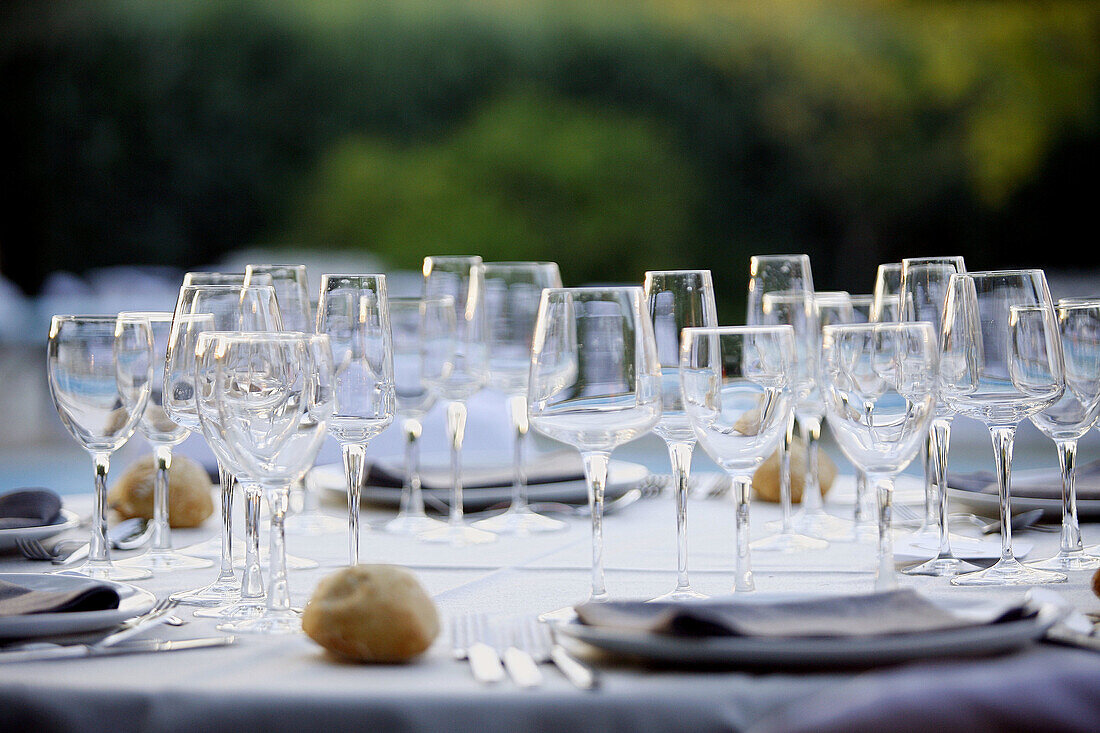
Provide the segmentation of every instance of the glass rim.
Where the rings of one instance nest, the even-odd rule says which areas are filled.
[[[841,291],[815,291],[814,296],[815,300],[823,299],[824,300],[842,300],[851,301],[851,294],[847,291]]]
[[[117,315],[117,320],[132,320],[143,319],[152,322],[162,323],[165,322],[170,323],[174,320],[174,316],[173,312],[165,311],[120,311]]]
[[[854,305],[856,302],[865,303],[872,306],[875,298],[874,294],[849,294],[849,298]],[[891,297],[884,295],[880,297]],[[892,297],[896,297],[896,295]]]
[[[681,337],[699,335],[745,335],[767,333],[794,333],[793,327],[788,324],[775,324],[773,325],[747,325],[686,327],[681,330]]]
[[[498,261],[484,262],[484,261],[474,265],[474,267],[480,267],[486,269],[499,266],[514,267],[539,268],[552,266],[557,268],[559,263],[552,261]]]
[[[266,269],[282,269],[305,270],[309,268],[304,264],[246,264],[246,270],[259,268]]]
[[[1067,302],[1060,300],[1053,305],[1056,310],[1067,310],[1093,308],[1100,308],[1100,297],[1095,298],[1088,298],[1074,299]]]
[[[108,323],[117,321],[118,314],[111,315],[107,314],[56,314],[51,316],[51,321],[62,321],[73,322],[77,321],[98,322]]]
[[[274,292],[274,285],[254,285],[234,284],[227,284],[219,283],[217,284],[189,284],[181,285],[181,293],[185,290],[197,290],[201,289],[206,290],[222,291],[237,290],[269,290]]]
[[[1025,276],[1032,277],[1036,275],[1041,275],[1045,281],[1045,271],[1040,268],[1028,268],[1026,269],[1006,269],[996,270],[961,272],[954,273],[953,277],[975,279],[989,279],[999,277],[1001,278],[1010,276],[1017,277]]]
[[[321,281],[324,282],[329,279],[338,278],[352,279],[353,278],[373,278],[385,280],[385,273],[323,273],[321,276]]]
[[[399,305],[437,301],[445,303],[450,302],[453,304],[455,300],[454,296],[447,294],[430,294],[432,295],[409,296],[388,296],[387,300],[390,305],[399,304]]]
[[[790,253],[788,254],[759,254],[750,256],[750,262],[762,260],[783,260],[800,259],[804,258],[809,261],[809,255],[805,253]]]
[[[959,255],[951,256],[945,255],[943,256],[931,256],[903,258],[900,263],[904,266],[907,264],[919,265],[924,264],[947,264],[947,261],[960,260],[964,260],[963,256]]]
[[[932,322],[923,320],[917,321],[893,321],[858,323],[830,324],[823,326],[821,333],[832,332],[889,330],[930,330],[935,336],[935,327]]]
[[[651,275],[680,275],[684,274],[703,275],[711,276],[713,272],[709,269],[669,269],[665,270],[647,270],[645,273],[646,278]]]
[[[633,293],[644,295],[644,291],[642,287],[637,285],[618,285],[614,286],[581,286],[575,287],[543,288],[543,293],[544,297],[557,294],[576,293],[594,293],[598,292],[617,293]]]
[[[197,336],[201,338],[239,341],[256,340],[285,341],[285,342],[306,341],[317,339],[329,340],[329,335],[302,331],[215,331],[203,331]]]

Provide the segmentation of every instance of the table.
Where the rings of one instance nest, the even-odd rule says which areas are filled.
[[[58,662],[40,662],[0,667],[0,731],[47,730],[265,731],[326,729],[511,731],[572,729],[633,730],[848,730],[862,727],[973,731],[1040,726],[1065,730],[1093,730],[1100,719],[1100,654],[1048,645],[994,659],[929,662],[861,672],[751,673],[734,670],[690,672],[617,666],[606,670],[602,689],[592,694],[575,690],[549,667],[541,688],[524,692],[507,683],[485,688],[472,680],[466,666],[452,660],[446,632],[420,660],[409,665],[365,666],[334,661],[306,637],[247,638],[235,648]],[[590,546],[587,520],[576,518],[564,532],[456,549],[368,531],[362,537],[363,560],[411,566],[446,616],[474,611],[529,615],[583,599],[587,590]],[[675,565],[673,500],[668,494],[638,503],[605,520],[608,589],[615,597],[650,597],[673,587]],[[868,592],[873,586],[874,545],[836,545],[810,556],[753,556],[758,591]],[[689,536],[693,585],[705,593],[720,594],[732,590],[733,504],[727,498],[690,501]],[[290,552],[328,563],[345,561],[346,536],[288,538]],[[934,595],[1020,598],[1023,589],[955,589],[939,578],[904,578],[901,583]],[[166,574],[140,584],[159,595],[212,580],[213,569]],[[1073,573],[1069,584],[1052,587],[1083,610],[1100,610],[1100,601],[1090,593],[1087,573]],[[301,605],[329,568],[291,572],[292,597]],[[157,629],[155,636],[183,638],[216,634],[213,621],[195,618],[183,627]],[[777,506],[756,502],[751,516],[754,535],[779,514]],[[1054,552],[1058,535],[1029,533],[1036,557]],[[43,570],[43,564],[3,555],[0,572]],[[177,546],[206,537],[216,530],[212,519],[204,529],[175,532]],[[393,510],[369,509],[363,519],[379,522]],[[836,495],[850,494],[852,477],[841,475]],[[90,496],[69,502],[78,512],[90,508]],[[911,499],[914,482],[905,478],[898,490]],[[1086,539],[1100,540],[1100,526],[1086,526]],[[832,497],[831,510],[844,515],[851,510]]]

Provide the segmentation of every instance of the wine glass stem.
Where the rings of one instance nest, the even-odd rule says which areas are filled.
[[[509,412],[514,432],[513,478],[512,499],[510,511],[523,511],[527,505],[527,478],[524,468],[524,450],[529,428],[525,395],[511,395],[508,399]]]
[[[819,443],[821,427],[821,417],[810,415],[803,415],[799,419],[803,439],[806,445],[807,457],[807,465],[802,496],[802,503],[807,512],[816,512],[823,511],[823,503],[820,484],[818,479],[819,457]]]
[[[221,492],[221,515],[222,521],[221,564],[218,581],[234,580],[232,541],[233,537],[232,532],[232,511],[234,478],[223,466],[219,460],[218,465],[219,480]]]
[[[95,565],[106,565],[110,564],[109,548],[106,537],[107,525],[107,480],[109,468],[110,454],[106,452],[97,452],[92,455],[94,470],[95,486],[92,531],[89,549],[88,563]]]
[[[935,513],[934,487],[934,471],[935,449],[933,432],[930,428],[922,449],[922,460],[924,472],[924,512],[921,529],[922,531],[935,525],[937,521]]]
[[[349,565],[354,566],[359,563],[359,526],[360,496],[365,460],[366,444],[345,443],[341,447],[347,485],[349,518]]]
[[[687,521],[687,504],[688,486],[694,441],[683,441],[679,442],[669,442],[667,445],[676,488],[677,570],[676,591],[690,591],[688,576]]]
[[[286,611],[290,609],[290,601],[286,562],[285,529],[285,519],[289,501],[289,486],[268,490],[267,495],[271,512],[271,526],[269,542],[270,581],[267,597],[267,608],[272,611]]]
[[[423,428],[416,419],[410,418],[405,421],[403,426],[406,440],[405,447],[406,483],[402,496],[402,504],[399,514],[403,516],[424,517],[425,513],[419,469],[419,438]]]
[[[891,590],[897,587],[897,582],[894,568],[891,525],[892,521],[892,508],[894,481],[893,476],[876,476],[874,481],[876,489],[878,517],[878,537],[877,566],[875,582],[875,589],[879,591]]]
[[[735,591],[742,592],[750,592],[755,590],[754,580],[751,568],[749,516],[749,501],[751,481],[751,477],[734,477],[736,509],[735,521],[736,547],[735,570]]]
[[[610,451],[589,451],[582,454],[587,484],[589,505],[591,512],[592,546],[592,584],[590,601],[601,602],[608,599],[605,583],[603,564],[603,516],[604,498]]]
[[[1010,486],[1012,453],[1015,430],[1014,426],[991,427],[991,436],[994,448],[994,454],[997,472],[1001,528],[1001,562],[1010,562],[1014,560],[1011,537],[1011,497]]]
[[[866,518],[864,508],[867,484],[867,477],[865,473],[862,469],[856,468],[855,501],[853,519],[855,523],[862,524]]]
[[[1062,552],[1083,552],[1083,544],[1077,516],[1075,482],[1075,469],[1077,449],[1077,440],[1061,440],[1056,442],[1062,476],[1062,496],[1063,510],[1060,548]]]
[[[244,572],[242,577],[241,596],[242,600],[254,600],[263,598],[264,592],[262,573],[259,557],[259,529],[262,489],[254,485],[246,485],[244,489],[245,501],[245,515],[246,551]]]
[[[461,475],[461,453],[467,414],[466,406],[462,401],[452,401],[447,408],[447,427],[448,435],[451,445],[451,465],[452,495],[449,522],[452,527],[461,526],[463,519],[463,503]]]
[[[792,532],[791,466],[790,458],[795,424],[795,417],[792,412],[779,447],[779,455],[780,469],[779,473],[780,495],[782,515],[782,533],[788,533]]]
[[[154,447],[155,474],[154,493],[154,524],[152,542],[152,550],[166,551],[171,549],[169,513],[169,475],[172,459],[172,446],[159,444]]]
[[[937,418],[932,421],[930,432],[929,449],[933,456],[932,465],[936,486],[937,508],[937,523],[939,535],[939,558],[952,558],[950,543],[947,483],[947,475],[950,433],[950,420]]]

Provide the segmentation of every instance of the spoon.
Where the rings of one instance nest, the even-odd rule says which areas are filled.
[[[141,518],[132,518],[123,521],[108,529],[106,537],[112,549],[125,550],[137,549],[145,544],[152,537],[153,525],[151,521]],[[55,564],[64,565],[87,557],[90,550],[89,542],[84,542],[70,554],[61,559],[54,560]]]

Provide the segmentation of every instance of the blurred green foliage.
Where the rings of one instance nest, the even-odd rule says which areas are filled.
[[[1100,6],[1071,0],[1026,1],[870,0],[451,0],[105,0],[53,3],[19,0],[0,14],[0,144],[8,164],[0,185],[0,269],[31,290],[50,269],[153,260],[182,265],[215,259],[228,249],[265,242],[370,248],[403,265],[430,251],[477,250],[490,257],[558,259],[569,279],[638,279],[646,266],[710,266],[734,307],[741,297],[748,255],[755,251],[809,251],[821,286],[867,291],[875,263],[910,254],[963,252],[973,266],[1060,263],[1066,253],[1045,243],[1090,223],[1086,177],[1100,145]]]

